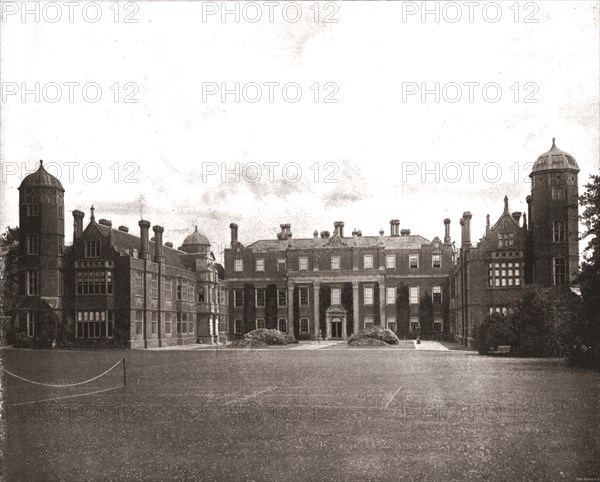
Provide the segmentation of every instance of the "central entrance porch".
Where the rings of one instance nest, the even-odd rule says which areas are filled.
[[[331,306],[326,310],[326,340],[343,340],[347,339],[347,312],[341,305],[337,305]]]

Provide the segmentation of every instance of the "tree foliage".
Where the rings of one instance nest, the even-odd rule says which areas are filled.
[[[18,293],[17,263],[18,255],[18,245],[19,227],[7,227],[0,237],[0,249],[4,250],[3,263],[0,267],[0,320],[3,320],[3,326],[9,342],[14,342],[12,338],[14,334],[12,328],[12,324],[11,320],[14,319]]]
[[[589,183],[585,185],[586,191],[579,197],[580,204],[584,208],[580,218],[587,228],[582,234],[581,239],[587,240],[588,244],[584,250],[584,258],[576,280],[580,287],[582,296],[582,309],[581,318],[574,330],[572,344],[569,351],[569,361],[576,364],[598,367],[600,363],[600,230],[600,175],[591,175]]]

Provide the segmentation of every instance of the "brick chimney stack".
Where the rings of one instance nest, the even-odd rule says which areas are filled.
[[[451,220],[449,218],[445,218],[447,219],[444,219],[444,227],[445,231],[444,240],[444,244],[451,244],[450,227]]]
[[[400,222],[399,220],[395,219],[392,220],[390,220],[390,236],[394,237],[398,237],[400,234],[399,230]]]
[[[73,234],[74,241],[80,237],[83,231],[83,220],[85,215],[82,211],[76,210],[75,209],[72,213],[74,219],[74,223],[73,225],[74,229]]]
[[[140,242],[139,259],[144,259],[148,260],[150,258],[149,253],[149,234],[150,222],[142,219],[138,223],[140,230]]]
[[[466,247],[471,247],[471,238],[470,221],[472,218],[471,212],[467,211],[463,213],[462,224],[464,223],[463,235],[463,239],[461,240],[461,244]]]
[[[160,226],[156,225],[152,227],[155,234],[154,248],[154,262],[159,263],[164,262],[163,251],[163,236],[164,228]]]
[[[238,241],[238,225],[234,223],[231,223],[229,227],[230,227],[231,237],[230,247],[233,249],[237,243]]]

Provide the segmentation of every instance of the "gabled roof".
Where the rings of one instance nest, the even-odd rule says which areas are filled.
[[[139,252],[140,242],[140,238],[132,234],[122,231],[113,229],[101,224],[94,222],[93,223],[100,231],[103,236],[108,237],[110,229],[112,232],[112,243],[119,253],[123,255],[131,256],[131,251],[135,249]],[[184,269],[188,269],[195,264],[195,260],[199,257],[163,245],[163,255],[167,265]],[[154,253],[155,245],[154,241],[149,241],[149,249],[151,259]],[[87,230],[92,223],[91,221],[86,230]]]

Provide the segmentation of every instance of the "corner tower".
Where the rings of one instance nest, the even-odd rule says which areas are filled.
[[[52,311],[60,320],[63,303],[63,261],[64,239],[64,190],[59,180],[47,172],[41,160],[38,170],[24,178],[19,188],[19,248],[18,271],[19,280],[18,321],[18,330],[34,337],[39,335],[39,325]]]
[[[530,262],[532,267],[532,282],[547,286],[566,286],[577,272],[579,263],[578,230],[578,174],[580,170],[574,157],[558,148],[553,137],[551,149],[538,157],[530,174],[531,182],[531,196],[527,199],[529,207],[529,233],[531,244]]]

